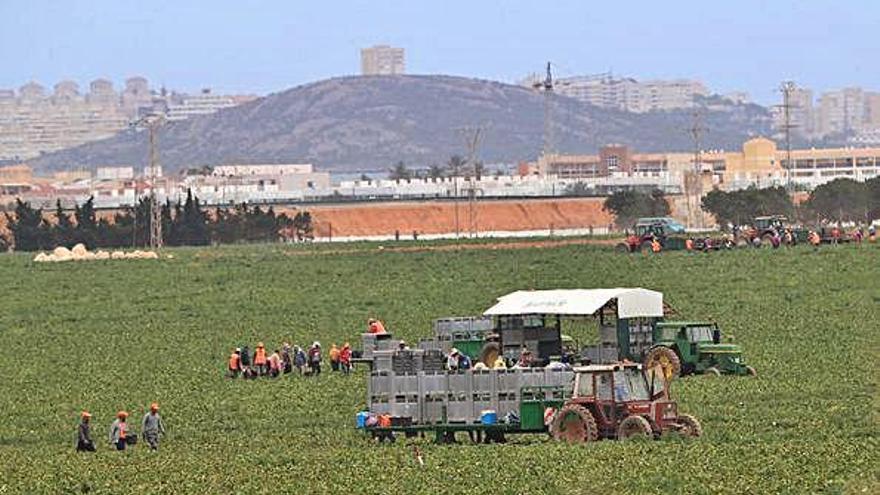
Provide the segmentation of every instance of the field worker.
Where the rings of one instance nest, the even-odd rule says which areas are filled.
[[[237,378],[242,371],[241,360],[241,348],[235,348],[229,358],[228,363],[228,374],[229,378]]]
[[[298,346],[294,346],[294,365],[297,370],[298,374],[303,374],[306,363],[306,355],[302,348]]]
[[[282,348],[281,357],[282,361],[283,371],[285,374],[289,374],[292,370],[292,357],[291,355],[292,351],[291,346],[288,342],[284,342]]]
[[[462,353],[459,353],[459,357],[458,364],[459,370],[467,370],[471,369],[472,365],[471,360],[468,356]]]
[[[252,363],[250,351],[249,346],[245,345],[239,349],[242,349],[239,355],[240,359],[240,363],[243,370],[245,370],[250,367]]]
[[[128,433],[128,429],[126,421],[128,416],[127,411],[118,411],[116,418],[111,424],[109,432],[109,440],[111,445],[115,446],[117,451],[122,451],[126,449],[126,434]]]
[[[158,450],[160,434],[164,436],[165,432],[164,424],[161,417],[158,412],[159,410],[159,404],[154,402],[150,405],[150,409],[143,418],[142,423],[143,437],[149,446],[151,450]]]
[[[478,361],[473,367],[474,372],[475,371],[482,371],[487,370],[489,369],[487,365],[483,362],[482,361]]]
[[[315,341],[309,350],[308,355],[308,363],[311,369],[313,375],[316,376],[321,373],[321,362],[322,358],[321,353],[321,346],[319,342]]]
[[[281,366],[282,366],[280,354],[277,348],[273,353],[268,359],[269,375],[270,377],[275,378],[279,376],[281,372]]]
[[[261,376],[267,373],[267,357],[265,348],[263,342],[259,342],[254,353],[254,357],[253,362],[255,367]]]
[[[690,252],[694,250],[694,244],[693,239],[689,238],[685,240],[685,245],[686,251]]]
[[[814,231],[810,231],[808,235],[808,240],[812,246],[817,247],[817,249],[821,242],[821,239],[818,233]]]
[[[335,372],[335,371],[339,371],[340,367],[340,350],[334,342],[329,351],[329,357],[331,365],[331,370]]]
[[[507,369],[507,367],[503,357],[499,356],[495,361],[492,368],[498,370],[500,370]]]
[[[873,225],[869,226],[868,231],[869,242],[874,243],[872,242],[876,242],[876,227],[872,224]]]
[[[459,357],[460,353],[456,348],[452,348],[447,358],[447,363],[446,363],[448,371],[455,371],[459,369]]]
[[[89,412],[83,411],[81,414],[81,421],[78,426],[77,442],[76,447],[76,451],[81,452],[96,452],[96,447],[90,435],[90,420],[92,416]]]
[[[863,237],[863,233],[861,227],[857,227],[859,228],[856,228],[852,235],[852,240],[858,244],[861,244]]]
[[[346,375],[350,373],[351,369],[351,362],[352,354],[350,345],[347,341],[343,346],[340,352],[340,366],[342,370]]]
[[[655,237],[651,242],[651,246],[652,252],[656,254],[661,252],[662,247],[658,239]]]
[[[368,321],[368,333],[373,334],[382,334],[387,333],[383,323],[379,319],[370,318]]]

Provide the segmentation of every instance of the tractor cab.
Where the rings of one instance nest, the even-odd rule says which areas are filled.
[[[744,363],[740,346],[732,343],[723,343],[721,339],[721,331],[716,323],[704,321],[667,321],[655,323],[653,334],[653,345],[646,355],[645,364],[652,366],[656,364],[664,368],[669,375],[700,373],[750,375],[755,375],[754,369]]]
[[[690,415],[679,415],[676,402],[669,398],[667,382],[661,369],[653,369],[645,372],[641,365],[636,363],[617,363],[606,365],[590,365],[575,368],[575,382],[572,396],[555,415],[551,423],[551,433],[557,440],[576,442],[595,440],[601,438],[656,437],[667,431],[680,431],[688,435],[699,436],[701,429],[697,420]]]

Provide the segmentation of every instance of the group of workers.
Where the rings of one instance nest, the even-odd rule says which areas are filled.
[[[240,376],[247,378],[254,378],[262,376],[276,378],[283,374],[289,374],[295,370],[298,374],[316,376],[321,374],[323,358],[321,343],[316,341],[307,349],[284,342],[280,349],[275,349],[273,353],[269,354],[263,342],[259,342],[252,354],[248,346],[234,348],[228,360],[227,373],[228,378],[236,378]],[[340,348],[334,343],[327,354],[333,371],[341,371],[348,374],[351,369],[352,350],[350,344],[346,343]]]
[[[491,366],[482,361],[477,360],[474,364],[470,357],[453,347],[446,357],[446,369],[450,371],[462,371],[470,369],[476,371],[493,369],[498,370],[508,369],[508,363],[502,355],[498,355],[492,362]],[[518,358],[509,369],[521,369],[533,367],[540,363],[535,358],[532,352],[527,348],[523,347]],[[569,365],[564,361],[552,362],[546,366],[553,368],[558,367],[566,367]]]
[[[133,431],[129,429],[128,422],[129,413],[123,410],[118,412],[115,419],[111,424],[109,431],[108,438],[110,445],[118,451],[124,451],[129,446],[135,445],[138,437]],[[149,410],[144,416],[141,423],[143,440],[149,445],[151,450],[155,451],[159,449],[160,436],[165,435],[165,425],[159,413],[159,404],[154,402],[150,406]],[[80,452],[93,452],[97,450],[91,435],[91,422],[92,414],[87,411],[82,411],[77,431],[76,450]]]

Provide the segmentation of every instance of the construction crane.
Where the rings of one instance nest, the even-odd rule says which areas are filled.
[[[148,132],[149,149],[148,152],[148,177],[151,185],[150,194],[150,247],[154,249],[159,249],[163,247],[163,242],[161,209],[156,192],[159,173],[158,131],[165,121],[164,115],[158,114],[148,114],[132,123],[133,128],[146,128]]]

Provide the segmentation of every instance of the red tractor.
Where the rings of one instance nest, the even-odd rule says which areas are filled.
[[[646,373],[638,363],[608,365],[594,365],[575,368],[574,390],[571,397],[554,414],[550,421],[549,432],[554,439],[570,443],[592,442],[601,439],[656,438],[668,432],[677,432],[688,437],[700,437],[703,428],[694,416],[679,413],[676,402],[670,399],[662,371],[656,368]]]

